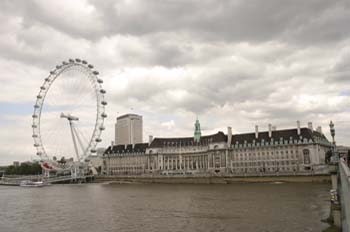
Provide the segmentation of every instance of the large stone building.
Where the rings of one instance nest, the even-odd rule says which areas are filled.
[[[134,114],[126,114],[121,116],[117,117],[117,121],[115,125],[115,144],[118,145],[122,145],[133,144],[142,143],[143,141],[143,123],[142,116]]]
[[[171,175],[271,175],[282,174],[286,175],[322,173],[326,172],[325,155],[331,145],[320,129],[313,130],[311,122],[307,127],[301,128],[298,121],[297,127],[292,129],[278,130],[270,125],[268,131],[259,132],[257,125],[254,133],[233,134],[229,126],[226,134],[220,132],[211,135],[201,136],[199,121],[197,120],[195,126],[194,137],[155,138],[146,143],[110,146],[106,150],[103,156],[103,172],[108,175],[144,175],[148,174]]]

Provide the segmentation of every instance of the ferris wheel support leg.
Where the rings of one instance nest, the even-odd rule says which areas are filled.
[[[76,127],[73,127],[73,131],[75,132],[75,135],[77,139],[79,144],[82,151],[83,153],[84,151],[84,147],[81,139],[77,131]],[[84,157],[84,154],[83,155]]]
[[[75,136],[74,135],[74,130],[73,126],[74,127],[72,122],[70,119],[69,121],[71,132],[73,142],[76,155],[78,160],[80,160],[79,153],[78,154],[78,149]]]

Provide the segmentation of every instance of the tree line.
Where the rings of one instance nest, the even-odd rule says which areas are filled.
[[[5,175],[35,175],[40,174],[42,173],[42,169],[39,163],[35,162],[36,163],[22,163],[18,166],[11,165],[5,168]]]

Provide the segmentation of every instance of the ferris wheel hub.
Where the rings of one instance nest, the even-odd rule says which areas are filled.
[[[79,118],[70,114],[64,114],[63,111],[60,115],[60,118],[66,118],[70,121],[78,121],[79,119]]]

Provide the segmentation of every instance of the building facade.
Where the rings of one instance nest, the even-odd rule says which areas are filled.
[[[273,175],[320,174],[326,172],[325,155],[330,150],[331,144],[320,130],[316,131],[309,127],[301,128],[299,122],[296,129],[277,130],[270,125],[268,131],[259,132],[257,126],[254,133],[238,134],[232,135],[232,131],[229,126],[226,134],[219,132],[215,134],[198,137],[200,127],[198,120],[195,125],[195,133],[193,137],[171,138],[155,138],[148,143],[111,146],[107,148],[103,156],[103,169],[106,175],[145,175],[150,174],[171,175]]]
[[[118,145],[122,145],[133,144],[142,143],[143,139],[143,123],[142,116],[134,114],[126,114],[121,116],[117,117],[117,121],[115,125],[115,144]]]

